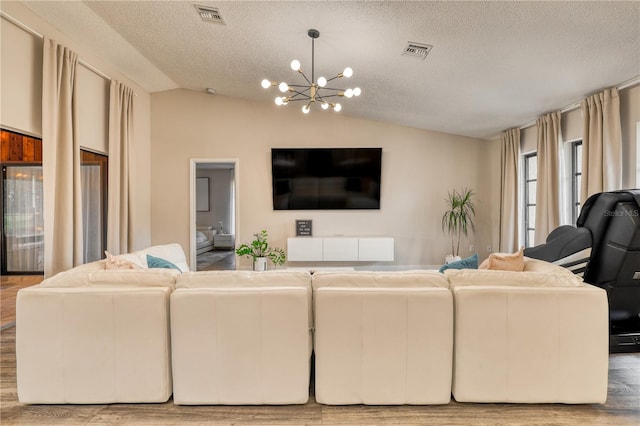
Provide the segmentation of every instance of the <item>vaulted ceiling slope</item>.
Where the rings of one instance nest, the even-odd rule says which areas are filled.
[[[316,74],[330,76],[349,66],[355,71],[348,85],[362,87],[361,97],[344,100],[341,114],[479,138],[491,138],[503,130],[529,122],[543,113],[566,106],[595,91],[622,83],[640,75],[640,1],[562,2],[439,1],[435,2],[291,1],[143,1],[31,2],[23,2],[33,11],[75,39],[93,42],[99,53],[152,93],[177,87],[200,90],[210,87],[222,95],[273,102],[275,92],[262,89],[259,82],[265,78],[292,83],[300,77],[288,67],[292,59],[300,59],[303,69],[310,69],[311,43],[306,31],[312,27],[321,31],[315,47]],[[429,55],[423,60],[401,54],[409,41],[434,45]],[[218,8],[226,26],[202,21],[193,4]],[[334,113],[315,109],[312,113]]]

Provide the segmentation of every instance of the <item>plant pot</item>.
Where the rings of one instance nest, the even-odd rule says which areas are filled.
[[[266,271],[267,269],[267,258],[265,257],[256,257],[253,263],[253,270],[256,271]]]
[[[462,260],[463,259],[459,256],[454,256],[450,254],[449,254],[445,256],[445,263],[448,264],[453,262]]]

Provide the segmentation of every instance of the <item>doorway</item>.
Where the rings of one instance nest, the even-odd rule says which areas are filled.
[[[238,181],[239,167],[237,159],[191,159],[190,176],[190,270],[235,270],[235,239],[238,234]]]

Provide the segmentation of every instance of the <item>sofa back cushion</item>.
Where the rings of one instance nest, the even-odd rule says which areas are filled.
[[[250,271],[210,271],[190,272],[181,274],[177,279],[176,288],[206,288],[263,287],[302,287],[310,289],[311,277],[309,273],[304,272],[282,271],[269,271],[260,272]]]
[[[43,281],[39,286],[52,288],[59,287],[93,287],[116,286],[153,287],[167,287],[174,288],[176,277],[181,273],[172,269],[148,269],[144,270],[138,269],[108,270],[82,271],[78,272],[72,269],[54,276]]]
[[[448,288],[448,282],[442,274],[437,271],[421,270],[415,270],[411,271],[365,271],[343,272],[317,272],[313,275],[312,284],[314,290],[321,287],[350,287],[373,288],[405,288],[428,287],[437,287]]]
[[[574,275],[556,274],[547,272],[527,271],[519,272],[495,270],[451,270],[445,270],[444,274],[449,282],[450,288],[469,286],[505,286],[528,287],[577,287],[585,285],[580,278]]]

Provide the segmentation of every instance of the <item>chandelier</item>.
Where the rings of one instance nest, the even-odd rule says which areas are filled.
[[[345,78],[349,78],[353,75],[353,71],[350,67],[346,67],[342,72],[329,79],[321,76],[315,79],[315,72],[314,43],[320,34],[318,30],[314,29],[309,29],[308,34],[312,41],[311,79],[304,73],[301,67],[300,61],[294,59],[290,65],[293,71],[300,73],[306,82],[306,84],[288,84],[284,82],[279,83],[266,79],[262,80],[261,85],[265,89],[276,86],[283,95],[275,97],[275,102],[277,106],[286,105],[290,102],[301,101],[306,102],[302,107],[303,113],[308,114],[312,104],[319,103],[322,109],[331,108],[338,113],[342,108],[341,104],[336,102],[330,102],[329,98],[344,97],[349,98],[361,95],[361,89],[357,87],[352,89],[347,87],[347,89],[327,87],[328,83],[336,79]]]

